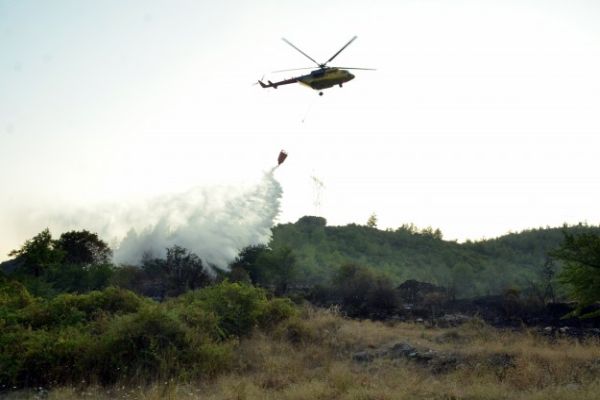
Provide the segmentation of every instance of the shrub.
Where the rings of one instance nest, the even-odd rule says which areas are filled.
[[[339,269],[334,277],[330,290],[331,294],[327,295],[326,291],[322,288],[315,291],[312,296],[322,302],[328,300],[334,304],[339,304],[344,312],[351,317],[367,317],[377,319],[384,318],[392,314],[397,310],[398,304],[398,300],[395,289],[387,278],[383,275],[379,275],[363,266],[352,264],[346,264]]]
[[[20,283],[16,281],[12,281],[0,276],[0,308],[18,309],[26,306],[32,302],[33,298],[24,286]]]
[[[219,328],[224,339],[233,336],[241,336],[249,334],[264,312],[267,302],[265,291],[247,284],[237,283],[232,283],[225,281],[222,283],[183,295],[180,300],[183,304],[192,305],[196,304],[217,316]]]
[[[289,319],[297,314],[296,309],[291,300],[286,298],[275,298],[267,302],[262,311],[258,319],[259,326],[264,329],[268,329],[276,325],[285,320]]]
[[[120,376],[147,376],[153,378],[160,372],[174,363],[178,349],[185,347],[185,331],[180,322],[157,307],[152,307],[135,314],[118,317],[113,320],[102,338],[98,354],[97,365],[99,375],[104,382],[114,381]]]
[[[94,319],[101,313],[114,314],[123,314],[136,312],[144,304],[150,302],[126,290],[114,288],[108,288],[102,291],[94,291],[84,295],[62,294],[50,300],[40,300],[31,303],[28,307],[24,308],[21,317],[21,322],[33,328],[46,328],[59,325],[64,326],[79,324]]]
[[[194,317],[184,322],[178,314],[170,311],[162,305],[148,305],[133,313],[100,318],[92,323],[84,323],[74,326],[58,325],[42,329],[13,325],[0,332],[0,387],[7,386],[28,387],[53,385],[85,381],[95,381],[106,384],[122,381],[150,381],[158,379],[194,379],[200,376],[215,374],[229,367],[232,356],[233,342],[218,342],[211,338],[201,321],[217,320],[211,313],[194,312]]]
[[[0,332],[8,325],[15,323],[18,318],[18,311],[32,303],[34,299],[27,290],[21,283],[14,281],[10,281],[0,275]]]
[[[240,336],[248,334],[256,326],[269,328],[295,314],[295,309],[289,299],[268,300],[264,290],[247,285],[226,281],[216,286],[195,291],[161,304],[141,298],[126,290],[111,288],[83,295],[63,294],[51,300],[33,299],[20,284],[0,286],[0,329],[0,387],[13,386],[24,387],[53,385],[86,381],[109,383],[120,381],[150,381],[158,379],[195,379],[202,376],[213,375],[230,367],[234,348]],[[9,310],[13,319],[6,319]],[[5,294],[15,292],[14,298]]]
[[[0,385],[21,387],[26,386],[50,385],[70,381],[77,381],[88,374],[90,365],[90,359],[95,349],[93,337],[88,333],[72,328],[51,331],[26,329],[21,327],[13,327],[0,336]]]
[[[146,308],[135,314],[121,316],[114,319],[101,339],[95,362],[97,375],[102,382],[106,383],[125,378],[135,378],[149,381],[160,378],[173,377],[192,377],[202,373],[213,373],[226,367],[231,356],[230,346],[226,344],[218,345],[196,330],[191,330],[173,314],[158,305]]]

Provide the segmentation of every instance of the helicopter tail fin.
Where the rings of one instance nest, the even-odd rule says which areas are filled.
[[[278,83],[273,83],[272,81],[268,80],[268,84],[266,84],[260,80],[258,82],[262,88],[269,88],[271,87],[276,89],[278,85],[276,84]]]

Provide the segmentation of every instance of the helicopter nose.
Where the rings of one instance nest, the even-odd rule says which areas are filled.
[[[348,76],[348,80],[351,80],[355,78],[355,76],[353,74],[349,73]]]

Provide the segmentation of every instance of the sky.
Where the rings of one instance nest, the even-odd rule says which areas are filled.
[[[448,240],[489,238],[528,228],[583,222],[600,224],[600,3],[596,1],[475,0],[471,1],[226,1],[66,1],[0,0],[0,258],[52,223],[49,216],[138,201],[185,192],[193,188],[232,188],[257,182],[274,165],[280,149],[287,149],[289,159],[274,173],[283,190],[279,222],[293,222],[305,215],[322,215],[330,225],[363,224],[375,212],[379,227],[394,229],[406,223],[439,228]],[[358,38],[330,64],[336,66],[377,68],[377,71],[355,71],[356,78],[342,87],[327,89],[322,97],[300,84],[265,90],[254,84],[261,76],[272,80],[292,77],[295,72],[271,73],[276,70],[312,66],[310,61],[280,40],[283,36],[314,58],[324,62],[356,34]],[[312,177],[324,182],[319,190]]]

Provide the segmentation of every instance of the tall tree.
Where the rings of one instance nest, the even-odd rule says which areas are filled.
[[[82,264],[89,265],[105,263],[109,262],[112,255],[112,251],[105,242],[100,239],[96,233],[92,233],[86,230],[80,231],[72,231],[63,233],[55,243],[55,247],[64,253],[64,262],[72,264]]]
[[[61,262],[64,256],[63,252],[55,247],[55,243],[52,239],[52,236],[48,228],[47,228],[31,239],[26,241],[21,248],[10,252],[9,256],[17,258],[22,263],[19,269],[24,272],[38,277],[52,265]]]
[[[344,312],[351,316],[355,316],[381,318],[394,312],[398,305],[398,300],[396,292],[390,282],[385,276],[376,274],[375,272],[363,266],[355,264],[343,264],[336,272],[332,281],[332,288],[338,301]]]
[[[367,221],[366,226],[372,228],[377,228],[377,224],[378,222],[377,217],[375,213],[372,213],[369,217]]]
[[[564,241],[560,247],[551,253],[553,257],[563,262],[563,268],[559,276],[559,281],[567,286],[570,294],[579,304],[576,313],[581,314],[584,308],[596,302],[600,301],[600,235],[592,233],[570,234],[564,231]],[[582,315],[585,316],[591,316],[600,315],[600,310],[592,314]]]
[[[262,254],[272,251],[267,246],[263,245],[251,245],[241,250],[239,254],[229,267],[232,270],[242,269],[246,271],[250,279],[253,284],[259,284],[263,282],[267,279],[265,271],[258,265],[258,261]]]
[[[296,263],[296,257],[292,250],[288,247],[284,246],[267,252],[263,252],[257,261],[257,263],[265,272],[267,279],[266,284],[274,287],[276,295],[283,295],[287,293],[290,285],[294,280],[297,274]]]
[[[165,259],[156,258],[144,260],[142,267],[151,280],[159,286],[152,295],[157,297],[172,296],[177,296],[189,290],[193,290],[206,286],[211,282],[211,278],[201,259],[195,254],[190,252],[186,249],[179,246],[175,246],[166,249],[167,254]]]

